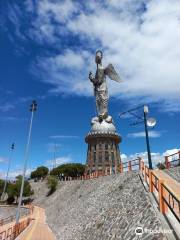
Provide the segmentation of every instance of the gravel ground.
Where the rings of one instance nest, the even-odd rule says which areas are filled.
[[[14,207],[1,207],[0,205],[0,219],[9,217],[10,216],[15,216],[16,214],[16,209],[18,208]],[[24,208],[21,209],[21,213],[23,216],[26,212],[27,213],[28,210]]]
[[[164,171],[177,181],[180,182],[180,166],[176,167],[173,167],[167,170],[166,168]]]
[[[145,240],[166,239],[162,234],[154,234],[144,233],[140,236],[136,236],[135,231],[136,227],[141,227],[153,230],[163,229],[161,223],[157,216],[155,211],[150,202],[148,195],[144,189],[140,180],[137,172],[131,172],[112,176],[100,177],[101,178],[85,181],[60,182],[57,191],[52,195],[46,198],[47,188],[44,183],[31,183],[35,191],[35,203],[43,206],[46,210],[47,221],[52,230],[56,234],[57,240],[120,240],[141,239]]]

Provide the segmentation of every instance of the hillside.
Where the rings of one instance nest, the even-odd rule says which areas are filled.
[[[178,167],[173,167],[169,169],[165,169],[164,171],[177,181],[180,182],[180,166],[176,166]]]
[[[47,188],[44,183],[31,183],[35,191],[35,203],[42,206],[46,209],[47,222],[56,235],[58,240],[107,240],[124,239],[124,240],[137,239],[140,237],[135,235],[135,228],[140,226],[148,229],[155,230],[162,228],[161,222],[158,218],[156,213],[149,200],[148,194],[143,187],[137,172],[131,172],[113,176],[99,177],[101,178],[85,181],[60,182],[57,191],[52,195],[46,198]],[[157,234],[152,234],[144,233],[141,239],[166,239],[161,233]]]

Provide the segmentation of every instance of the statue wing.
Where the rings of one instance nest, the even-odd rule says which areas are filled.
[[[109,64],[105,69],[105,73],[110,79],[118,82],[122,82],[122,80],[118,74],[115,70],[112,64]]]

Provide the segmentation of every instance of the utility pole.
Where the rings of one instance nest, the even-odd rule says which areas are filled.
[[[10,168],[12,159],[13,152],[15,145],[13,142],[10,149],[10,154],[8,163],[8,167],[5,181],[2,195],[1,196],[1,200],[3,200],[4,199],[7,186],[7,184],[9,173]]]
[[[31,138],[32,125],[33,121],[34,113],[37,109],[37,104],[35,100],[33,100],[31,105],[30,108],[31,114],[29,130],[28,135],[26,147],[25,152],[24,161],[24,165],[22,179],[20,194],[19,199],[17,211],[16,216],[16,224],[18,224],[20,216],[20,210],[22,202],[22,198],[24,189],[24,184],[26,171],[27,167],[27,163],[29,151],[30,140]]]
[[[54,143],[54,168],[56,168],[56,155],[57,147],[56,143]]]

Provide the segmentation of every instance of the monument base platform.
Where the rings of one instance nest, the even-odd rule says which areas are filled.
[[[92,118],[92,126],[91,131],[86,135],[85,140],[88,145],[87,155],[86,166],[86,170],[87,174],[89,174],[95,172],[103,173],[116,172],[120,165],[121,161],[119,146],[119,144],[121,141],[121,136],[117,133],[114,125],[112,121],[108,122],[104,120],[101,122],[94,120],[96,118]]]

